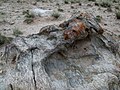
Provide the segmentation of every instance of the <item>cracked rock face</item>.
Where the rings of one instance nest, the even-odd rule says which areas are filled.
[[[65,41],[63,37],[63,30],[56,26],[51,26],[54,30],[48,34],[48,33],[44,32],[40,34],[32,35],[25,37],[18,37],[13,40],[10,44],[0,48],[0,90],[69,90],[120,90],[120,48],[119,37],[115,36],[116,35],[111,35],[111,33],[106,32],[105,31],[103,35],[100,35],[94,34],[87,37],[82,37],[81,39],[69,41]]]

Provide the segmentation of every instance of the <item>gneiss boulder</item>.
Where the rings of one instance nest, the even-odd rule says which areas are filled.
[[[70,89],[79,90],[119,90],[120,88],[119,80],[120,76],[119,74],[120,70],[120,45],[118,41],[120,39],[113,35],[112,35],[106,31],[103,32],[105,33],[98,33],[100,29],[99,23],[97,23],[91,16],[90,19],[86,17],[82,17],[83,19],[78,18],[78,16],[74,17],[81,21],[75,21],[71,19],[71,24],[67,24],[62,27],[56,25],[52,25],[48,26],[42,28],[38,34],[30,35],[26,37],[18,37],[14,39],[11,43],[5,46],[0,48],[0,89],[3,90],[66,90]],[[84,33],[81,32],[81,28],[77,26],[79,22],[84,23],[87,28],[84,28]],[[64,32],[69,29],[72,33],[70,33],[70,38],[65,39]],[[74,27],[76,26],[79,28],[72,29],[70,29]],[[86,22],[88,23],[88,21],[90,22],[87,26]],[[71,38],[72,36],[73,34],[73,38]],[[69,33],[66,34],[69,35]],[[65,21],[68,22],[70,21]],[[92,23],[94,22],[95,24]],[[81,23],[80,26],[82,25]],[[72,25],[71,27],[69,26]]]

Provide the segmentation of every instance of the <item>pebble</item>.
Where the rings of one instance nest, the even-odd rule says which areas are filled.
[[[82,3],[80,1],[79,6],[82,6]]]
[[[10,25],[14,25],[16,23],[14,22],[9,22]]]
[[[0,69],[0,74],[4,73],[2,72],[4,71]]]
[[[37,5],[37,2],[32,2],[32,5]]]

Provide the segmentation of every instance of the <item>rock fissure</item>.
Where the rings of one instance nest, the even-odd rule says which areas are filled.
[[[35,90],[37,90],[36,80],[35,76],[36,78],[35,74],[33,61],[33,50],[31,50],[32,60],[31,65],[33,77],[34,84]]]
[[[14,90],[12,84],[10,84],[10,86],[11,90]]]

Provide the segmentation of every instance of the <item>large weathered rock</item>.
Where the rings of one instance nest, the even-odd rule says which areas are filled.
[[[63,33],[64,32],[61,27],[55,26],[50,26],[43,28],[43,31],[42,31],[38,34],[25,37],[18,37],[16,38],[8,45],[0,48],[0,90],[120,90],[120,47],[119,38],[116,36],[109,33],[105,31],[103,35],[94,34],[90,35],[87,38],[86,36],[76,40],[64,40]],[[45,32],[44,30],[49,30]]]

